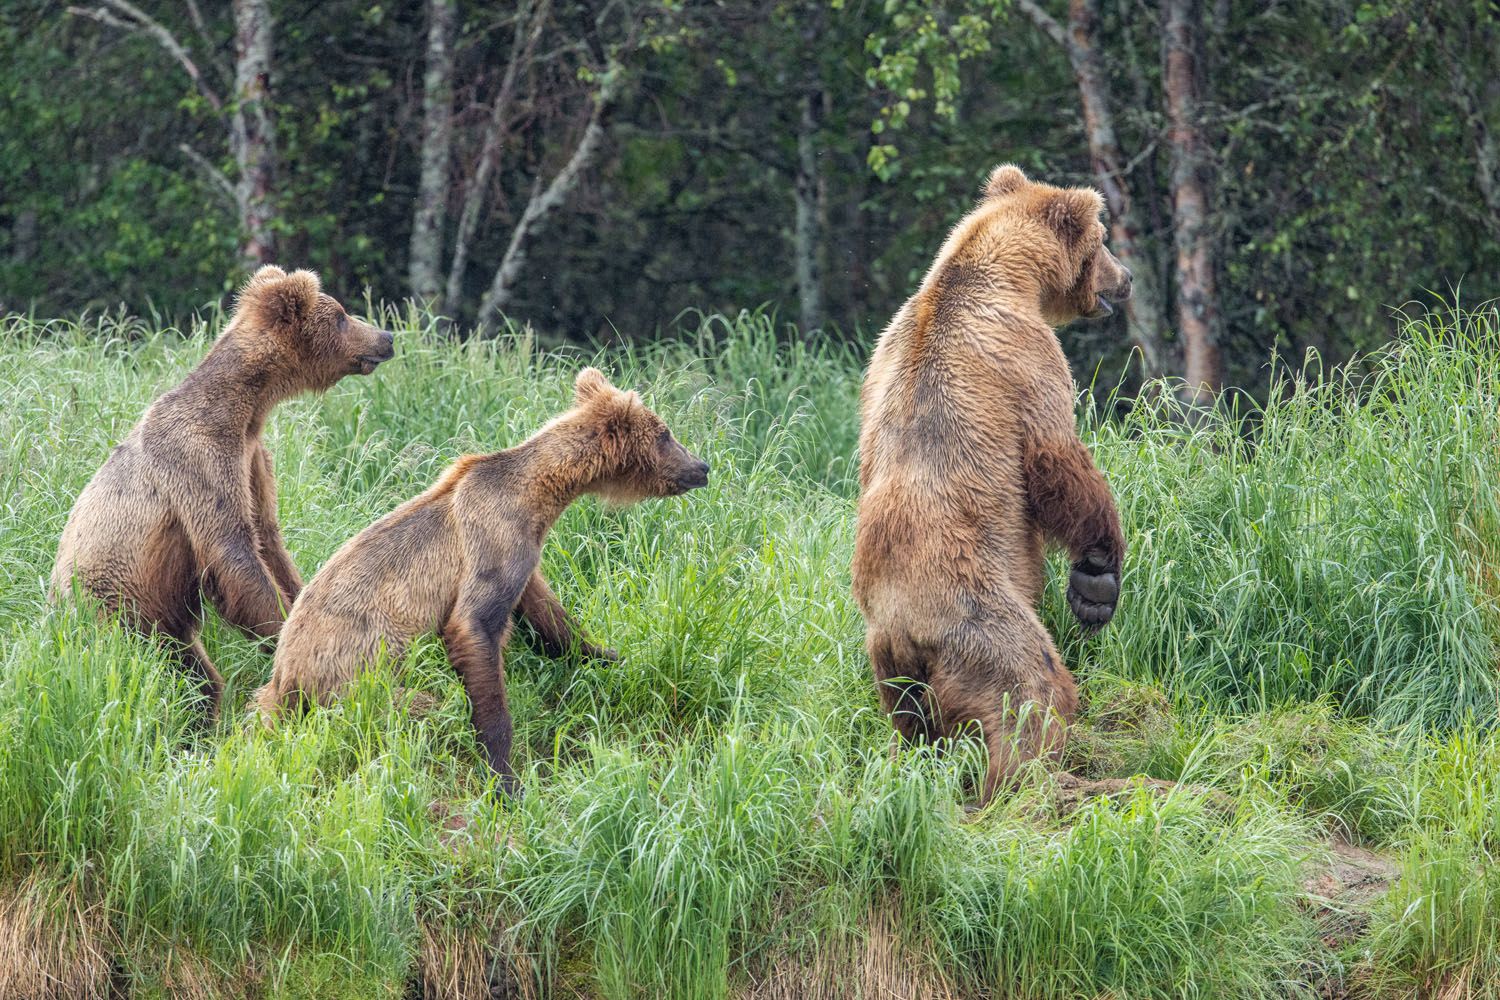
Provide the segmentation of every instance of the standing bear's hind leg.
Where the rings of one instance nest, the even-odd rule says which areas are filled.
[[[900,739],[908,743],[930,743],[942,735],[929,689],[927,665],[909,641],[871,632],[867,639],[867,651],[873,665],[881,704]]]
[[[978,723],[990,758],[981,801],[987,803],[999,789],[1012,786],[1020,766],[1035,758],[1056,759],[1065,744],[1068,729],[1078,709],[1077,687],[1036,614],[1021,600],[1007,600],[991,610],[988,623],[966,629],[965,641],[952,643],[953,660],[946,666],[937,690],[938,701],[953,718]]]
[[[223,678],[210,659],[200,638],[194,636],[187,642],[180,655],[181,660],[189,675],[197,681],[200,691],[206,702],[204,709],[206,721],[211,723],[217,720],[223,695],[224,683]]]

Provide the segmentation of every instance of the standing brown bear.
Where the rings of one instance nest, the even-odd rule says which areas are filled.
[[[393,353],[393,335],[349,317],[338,301],[323,293],[315,273],[264,266],[244,286],[232,318],[204,359],[179,385],[157,399],[83,490],[62,533],[51,584],[54,600],[70,594],[75,585],[142,631],[174,639],[184,665],[199,680],[212,719],[222,693],[222,679],[198,639],[205,594],[231,624],[259,637],[275,636],[301,588],[301,579],[283,543],[276,514],[276,494],[271,460],[260,435],[273,405],[304,391],[326,389],[349,373],[369,374]]]
[[[1090,188],[1062,189],[1031,181],[1014,165],[994,169],[979,205],[954,227],[915,295],[904,304],[880,337],[862,389],[861,484],[853,573],[854,594],[867,621],[867,645],[884,707],[907,740],[935,740],[977,724],[990,751],[984,801],[1026,760],[1059,750],[1077,706],[1076,686],[1037,615],[1044,579],[1044,540],[1064,544],[1072,557],[1068,602],[1086,631],[1108,623],[1116,606],[1124,544],[1111,491],[1074,429],[1074,383],[1053,328],[1077,318],[1105,316],[1130,295],[1131,275],[1103,245],[1102,198]]]
[[[578,641],[575,625],[539,571],[540,549],[552,524],[578,495],[595,493],[617,502],[678,495],[707,484],[709,467],[679,444],[661,419],[643,405],[637,393],[618,390],[595,368],[584,368],[575,380],[574,405],[522,444],[493,454],[461,457],[433,486],[350,539],[316,574],[293,609],[278,643],[271,680],[255,696],[265,719],[304,700],[325,701],[382,653],[398,659],[416,636],[437,631],[470,699],[472,724],[504,791],[514,792],[515,779],[509,760],[513,726],[507,702],[502,656],[514,613],[528,621],[551,656],[576,648],[590,657],[612,659],[614,653]]]

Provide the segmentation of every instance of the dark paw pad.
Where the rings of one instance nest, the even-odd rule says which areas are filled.
[[[1114,613],[1119,598],[1119,577],[1117,572],[1096,560],[1086,559],[1074,565],[1070,574],[1067,595],[1070,608],[1080,623],[1085,634],[1093,634],[1110,621]]]

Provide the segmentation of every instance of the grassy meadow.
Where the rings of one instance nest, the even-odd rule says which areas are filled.
[[[1043,613],[1086,696],[1067,764],[1089,778],[1151,777],[1181,784],[1079,798],[1038,767],[1014,795],[972,815],[963,808],[984,765],[977,750],[893,752],[863,652],[861,619],[849,594],[860,356],[847,349],[788,341],[765,314],[707,318],[670,343],[593,354],[544,352],[523,330],[492,342],[447,343],[423,314],[386,310],[398,357],[374,374],[280,406],[268,426],[287,544],[307,578],[353,533],[427,485],[458,454],[514,445],[566,405],[575,369],[590,360],[642,395],[714,470],[707,490],[618,510],[584,498],[559,521],[543,557],[548,577],[592,637],[621,650],[618,664],[554,662],[513,643],[507,664],[524,796],[512,803],[489,796],[462,689],[435,640],[361,681],[343,703],[264,731],[242,709],[271,666],[257,645],[213,620],[204,639],[229,683],[221,724],[201,733],[188,689],[153,643],[45,601],[56,540],[75,496],[145,407],[200,359],[215,324],[179,332],[128,319],[0,323],[0,998],[117,997],[1069,998],[1500,997],[1500,313],[1486,307],[1400,318],[1396,344],[1344,371],[1278,379],[1264,407],[1185,422],[1159,390],[1129,405],[1085,394],[1079,421],[1117,495],[1129,544],[1120,613],[1097,638],[1080,640],[1054,573]]]

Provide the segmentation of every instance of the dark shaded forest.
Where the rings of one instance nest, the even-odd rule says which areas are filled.
[[[1062,334],[1081,377],[1102,365],[1111,384],[1137,351],[1132,376],[1166,374],[1210,386],[1263,386],[1266,360],[1316,350],[1333,362],[1386,341],[1394,307],[1439,296],[1471,304],[1500,292],[1500,6],[1489,1],[1245,3],[1234,0],[884,0],[557,0],[291,3],[284,0],[96,0],[81,4],[11,0],[0,24],[0,310],[56,315],[120,308],[174,319],[223,301],[255,262],[315,267],[339,296],[424,300],[464,332],[526,322],[548,341],[653,338],[684,313],[767,307],[803,337],[869,338],[915,286],[949,225],[970,206],[989,167],[1006,159],[1051,182],[1095,185],[1107,196],[1113,247],[1138,276],[1130,314]]]

